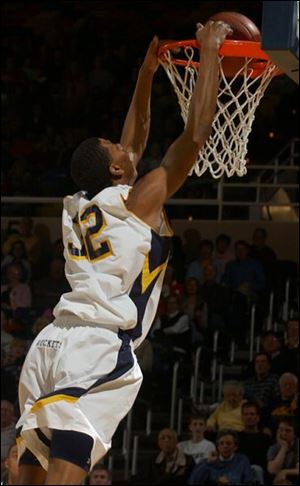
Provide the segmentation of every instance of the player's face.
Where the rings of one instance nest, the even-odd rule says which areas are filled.
[[[133,185],[137,177],[137,172],[135,166],[131,160],[127,151],[120,143],[112,143],[110,140],[99,138],[101,144],[108,152],[112,161],[123,169],[124,173],[124,180],[121,182]]]

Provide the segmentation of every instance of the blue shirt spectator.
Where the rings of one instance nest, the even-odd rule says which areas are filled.
[[[229,429],[222,429],[217,436],[217,453],[212,452],[207,460],[195,467],[190,476],[188,484],[192,485],[213,484],[237,484],[242,485],[251,484],[255,484],[255,477],[250,465],[249,459],[244,455],[235,452],[237,448],[238,444],[237,434],[233,431]]]
[[[224,274],[222,278],[222,282],[234,290],[238,291],[250,297],[254,294],[258,294],[265,290],[265,278],[262,266],[257,260],[250,258],[249,253],[249,244],[245,241],[241,240],[235,243],[236,260],[227,263]]]
[[[197,260],[192,261],[187,267],[186,280],[189,278],[193,278],[198,279],[199,283],[203,283],[204,276],[203,271],[204,267],[209,264],[214,266],[218,271],[216,261],[213,256],[213,252],[214,246],[213,242],[209,240],[202,240],[199,246],[199,251]]]

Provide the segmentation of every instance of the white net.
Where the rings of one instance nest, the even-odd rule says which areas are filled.
[[[216,115],[213,122],[211,135],[200,152],[197,160],[190,174],[194,173],[200,177],[208,168],[213,178],[220,178],[224,173],[229,177],[235,175],[242,176],[246,174],[247,152],[248,139],[255,116],[255,111],[267,87],[274,76],[278,74],[279,70],[271,61],[266,61],[261,69],[256,70],[258,60],[251,57],[243,59],[243,66],[235,72],[232,78],[226,78],[223,68],[223,56],[219,56],[220,68],[220,76]],[[179,65],[171,61],[174,54],[169,50],[165,52],[164,58],[161,62],[172,84],[178,99],[184,124],[186,124],[190,102],[198,73],[198,68],[195,59],[195,49],[191,46],[184,46],[182,49],[187,65]]]

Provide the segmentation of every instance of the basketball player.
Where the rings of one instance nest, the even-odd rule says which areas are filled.
[[[21,416],[17,425],[20,462],[19,484],[79,484],[110,447],[112,437],[120,421],[131,409],[141,384],[142,375],[133,350],[145,339],[155,315],[168,258],[168,250],[171,233],[163,212],[163,205],[182,185],[195,162],[199,151],[209,136],[215,112],[218,83],[218,49],[231,29],[222,22],[209,22],[204,27],[199,24],[196,35],[201,45],[201,67],[191,103],[186,128],[168,150],[160,167],[153,170],[136,182],[137,174],[136,167],[144,151],[150,125],[150,95],[153,76],[159,65],[157,54],[159,40],[154,38],[150,45],[139,73],[136,87],[119,143],[100,138],[90,138],[81,143],[72,155],[71,172],[74,181],[82,191],[65,198],[62,218],[66,275],[72,290],[62,296],[54,311],[55,321],[42,330],[33,343],[25,361],[20,380],[19,397]]]

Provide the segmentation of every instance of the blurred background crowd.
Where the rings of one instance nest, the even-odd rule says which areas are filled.
[[[65,1],[23,2],[3,2],[1,40],[3,57],[1,75],[2,87],[1,96],[2,144],[1,185],[3,195],[48,196],[62,196],[74,189],[70,180],[68,167],[70,156],[76,145],[87,136],[103,136],[115,141],[119,140],[122,126],[130,101],[139,68],[147,47],[154,34],[163,39],[183,39],[194,38],[195,25],[199,20],[204,21],[220,9],[216,2],[201,2],[201,11],[197,2],[184,1],[174,7],[173,2],[153,2],[143,1],[121,2]],[[249,144],[249,159],[257,164],[274,155],[285,143],[298,134],[297,123],[297,106],[294,102],[296,85],[285,75],[273,81],[256,113],[256,121]],[[166,149],[183,127],[177,102],[165,73],[161,68],[155,79],[153,92],[151,133],[147,150],[140,168],[141,173],[159,164]],[[231,2],[231,8],[247,15],[260,27],[262,2]]]

